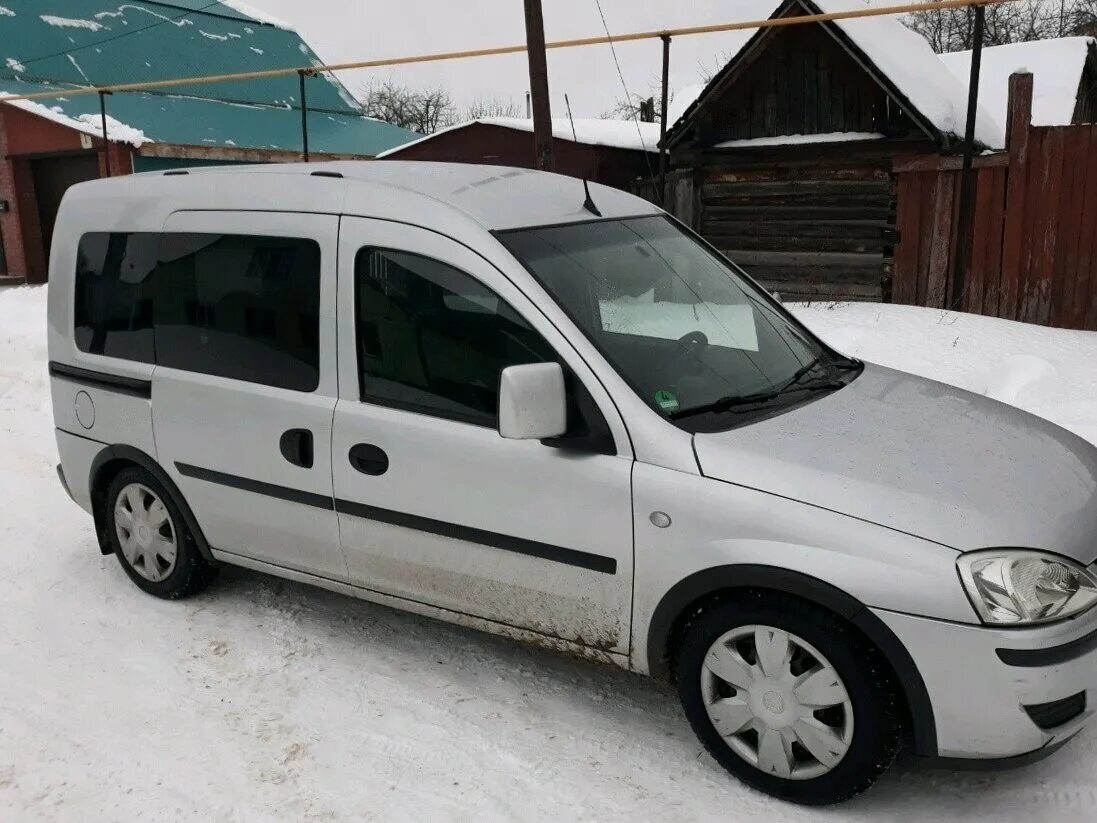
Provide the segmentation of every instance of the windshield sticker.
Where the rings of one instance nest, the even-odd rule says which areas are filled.
[[[658,407],[665,413],[672,413],[677,412],[680,408],[679,400],[673,392],[666,390],[660,390],[655,393],[655,401]]]

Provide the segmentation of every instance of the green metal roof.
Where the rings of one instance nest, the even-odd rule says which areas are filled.
[[[245,8],[204,0],[173,0],[169,2],[110,2],[106,0],[0,0],[0,92],[19,94],[76,86],[120,84],[179,77],[246,72],[321,63],[318,57],[296,32],[251,15]],[[297,150],[301,147],[299,81],[296,74],[284,77],[181,86],[154,92],[117,93],[107,98],[108,115],[158,142]],[[360,116],[353,98],[335,78],[323,74],[306,80],[310,149],[322,152],[375,154],[418,137],[415,133]],[[76,120],[98,115],[98,96],[90,95],[38,102],[55,114]]]

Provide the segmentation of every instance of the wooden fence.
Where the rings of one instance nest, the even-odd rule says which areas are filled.
[[[1031,127],[1032,75],[1016,75],[1010,79],[1010,110],[1006,153],[976,158],[970,260],[966,267],[960,305],[951,305],[960,182],[958,158],[918,158],[895,164],[898,238],[893,265],[892,298],[894,302],[960,310],[1053,326],[1097,331],[1097,125]]]

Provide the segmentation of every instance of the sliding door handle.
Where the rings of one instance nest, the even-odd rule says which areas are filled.
[[[365,474],[375,476],[383,475],[389,467],[389,460],[385,451],[375,445],[361,443],[353,446],[349,452],[349,461],[356,470]]]
[[[306,429],[292,429],[285,432],[281,435],[279,445],[281,454],[289,463],[305,468],[312,468],[314,461],[313,433]]]

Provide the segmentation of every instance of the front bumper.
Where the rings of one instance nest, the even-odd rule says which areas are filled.
[[[908,650],[924,681],[933,710],[939,756],[943,758],[1002,761],[1050,751],[1077,733],[1088,721],[1097,705],[1097,609],[1061,624],[1025,629],[1005,629],[955,623],[872,609]]]

